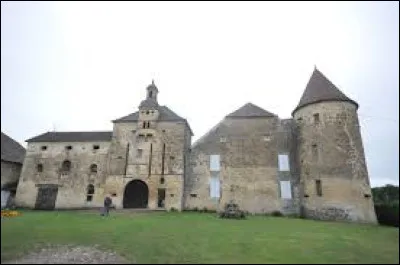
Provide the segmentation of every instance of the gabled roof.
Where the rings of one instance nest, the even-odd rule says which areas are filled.
[[[112,131],[89,131],[87,132],[48,132],[26,140],[26,142],[88,142],[107,141],[111,141],[112,135]]]
[[[186,119],[183,118],[178,115],[166,106],[157,106],[156,108],[159,112],[159,121],[182,121],[186,123],[193,136],[193,133]],[[138,111],[112,121],[115,123],[128,122],[137,122],[139,119],[139,111]]]
[[[265,110],[251,103],[248,103],[243,106],[242,107],[226,116],[226,117],[231,118],[250,118],[269,117],[276,117],[276,115]]]
[[[23,163],[26,151],[24,147],[14,140],[2,132],[1,133],[1,160],[18,163]]]
[[[159,106],[155,108],[159,111],[159,120],[162,121],[180,121],[178,120],[184,121],[185,119],[181,117],[165,106]],[[138,111],[112,121],[117,123],[120,122],[129,122],[138,121],[139,119],[139,111]]]
[[[310,104],[315,103],[326,101],[347,101],[353,103],[358,109],[358,105],[356,102],[349,98],[343,93],[328,79],[316,68],[315,68],[313,73],[309,81],[301,98],[299,103],[292,113],[292,114],[300,108]]]

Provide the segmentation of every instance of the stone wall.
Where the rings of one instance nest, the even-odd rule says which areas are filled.
[[[26,154],[17,191],[16,202],[18,206],[33,208],[35,205],[38,189],[37,184],[57,184],[59,187],[55,208],[69,208],[98,207],[103,204],[103,198],[102,187],[107,174],[107,155],[110,143],[108,142],[65,142],[61,143],[57,142],[39,143],[28,143]],[[89,184],[93,184],[95,188],[94,198],[92,202],[86,202],[87,188]],[[62,168],[63,161],[68,160],[71,162],[71,168],[69,172],[64,172]],[[92,164],[97,164],[97,172],[91,172],[90,168]],[[37,170],[40,163],[42,166],[42,171]],[[98,145],[99,149],[93,149],[93,145]],[[42,146],[46,146],[47,150],[42,150]],[[67,146],[72,146],[71,150],[66,149]]]
[[[278,154],[291,152],[293,146],[290,127],[290,121],[282,124],[280,119],[276,117],[270,118],[250,118],[244,119],[226,118],[222,121],[196,143],[192,147],[190,163],[191,167],[190,176],[185,187],[185,207],[189,209],[196,207],[200,209],[205,207],[209,209],[218,210],[232,200],[238,204],[241,209],[253,213],[268,213],[273,211],[292,212],[298,211],[298,202],[294,203],[293,197],[297,194],[297,188],[293,185],[297,185],[296,175],[290,171],[278,176]],[[212,154],[219,154],[221,167],[220,172],[220,182],[221,192],[219,200],[210,198],[210,183],[211,173],[209,167],[210,163],[209,159]],[[292,186],[292,199],[284,200],[280,198],[280,179],[291,180]]]
[[[114,136],[111,144],[109,156],[110,162],[110,175],[105,184],[106,192],[117,193],[114,199],[117,208],[123,208],[123,195],[127,184],[131,181],[137,179],[141,180],[146,183],[149,189],[149,195],[148,208],[153,209],[158,208],[158,189],[165,189],[166,195],[164,208],[168,209],[175,208],[179,210],[182,209],[185,166],[185,153],[188,153],[190,145],[190,132],[185,123],[177,122],[161,122],[151,119],[152,122],[150,128],[143,128],[141,119],[138,123],[118,123],[114,124]]]
[[[294,118],[297,124],[299,133],[298,138],[298,157],[302,185],[304,194],[302,199],[305,216],[322,219],[335,219],[336,213],[338,219],[346,219],[351,221],[376,223],[376,219],[369,180],[362,143],[357,113],[355,105],[347,102],[322,102],[303,107],[294,113]],[[317,193],[317,179],[321,184],[322,195]],[[322,215],[317,217],[318,213]]]

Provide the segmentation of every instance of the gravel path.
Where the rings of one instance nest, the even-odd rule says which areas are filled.
[[[38,252],[34,252],[27,255],[19,259],[2,263],[3,264],[125,264],[130,263],[123,259],[113,252],[107,252],[99,250],[94,247],[82,246],[53,246],[55,247],[45,248],[42,249]]]

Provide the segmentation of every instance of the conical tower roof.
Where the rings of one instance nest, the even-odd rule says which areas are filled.
[[[353,100],[348,97],[342,92],[328,79],[316,68],[315,68],[313,73],[311,77],[301,98],[299,103],[292,113],[292,115],[299,109],[310,104],[317,103],[325,101],[345,101],[353,103],[358,109],[358,104]]]

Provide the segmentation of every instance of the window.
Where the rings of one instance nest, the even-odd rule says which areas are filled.
[[[319,114],[317,113],[313,115],[314,119],[314,124],[319,124],[320,121]]]
[[[72,146],[68,145],[70,146],[66,146],[65,149],[67,150],[71,150],[72,148]]]
[[[164,133],[167,131],[164,129],[161,131]]]
[[[190,197],[196,198],[197,196],[197,194],[190,194]]]
[[[143,128],[146,128],[146,122],[143,122]]]
[[[69,172],[71,169],[71,162],[69,160],[65,160],[62,164],[62,171],[67,172]]]
[[[88,202],[92,201],[94,192],[94,186],[93,184],[89,184],[87,187],[87,196],[86,201],[88,201]]]
[[[220,155],[210,155],[210,170],[213,171],[220,171]]]
[[[112,197],[116,197],[118,195],[116,193],[112,193],[111,195]]]
[[[225,143],[226,141],[226,137],[221,137],[220,140],[221,143]]]
[[[291,188],[290,181],[280,181],[280,185],[281,197],[283,199],[292,199]]]
[[[322,185],[321,180],[316,180],[316,191],[318,196],[322,196]]]
[[[38,164],[37,167],[37,172],[43,172],[43,165],[42,164]]]
[[[150,122],[147,122],[147,128],[150,128]]]
[[[149,114],[149,111],[146,111],[146,113],[148,115]],[[151,94],[150,94],[151,95]],[[151,97],[151,96],[150,96]]]
[[[317,160],[318,158],[318,148],[317,144],[313,144],[312,147],[312,156],[314,160]]]
[[[90,167],[90,172],[93,173],[97,173],[97,165],[96,164],[92,164]]]
[[[176,158],[174,156],[170,156],[170,160],[174,160]]]
[[[41,150],[45,151],[46,149],[47,151],[47,146],[41,146]]]
[[[152,95],[152,91],[149,92],[149,96],[151,99]]]
[[[141,158],[142,156],[143,150],[141,149],[137,149],[137,158]]]
[[[163,178],[160,178],[160,184],[164,184],[165,182],[165,178],[161,177]]]
[[[289,159],[287,154],[280,154],[278,155],[279,171],[289,171]]]
[[[220,185],[219,176],[219,172],[212,172],[212,174],[210,180],[210,197],[213,198],[219,198],[220,196]]]
[[[101,147],[98,145],[93,145],[93,149],[96,150],[97,150]]]

